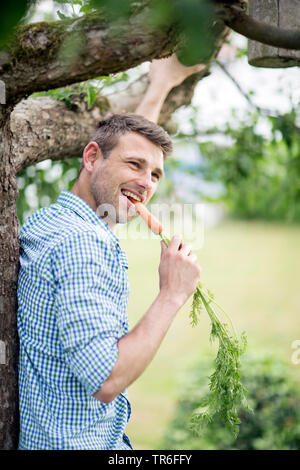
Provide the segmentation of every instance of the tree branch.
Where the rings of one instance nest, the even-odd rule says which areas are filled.
[[[143,75],[139,81],[134,82],[123,91],[104,98],[98,98],[92,109],[88,111],[86,103],[79,95],[72,96],[72,104],[70,108],[62,101],[58,101],[48,96],[39,97],[22,100],[14,109],[11,115],[12,147],[11,152],[14,157],[14,163],[17,173],[28,166],[47,159],[58,160],[75,157],[81,157],[83,149],[93,133],[99,121],[113,113],[134,112],[142,98],[149,82],[147,75]],[[202,77],[207,75],[208,67],[204,70],[187,78],[181,85],[173,89],[169,94],[164,104],[159,123],[165,127],[169,132],[175,132],[176,128],[170,119],[172,112],[180,106],[187,104],[193,95],[193,91],[197,83]]]
[[[266,23],[260,22],[254,19],[241,10],[240,8],[233,5],[231,6],[224,6],[225,16],[225,24],[235,31],[248,38],[262,43],[268,45],[281,48],[295,50],[300,50],[300,30],[289,30],[280,28]]]
[[[240,84],[239,83],[231,74],[228,70],[221,62],[217,60],[216,63],[221,69],[224,73],[231,81],[235,86],[240,93],[255,110],[263,115],[268,116],[273,116],[275,117],[279,115],[279,114],[266,108],[263,108],[255,104],[248,93],[244,91]]]
[[[78,99],[78,104],[75,103],[70,110],[63,101],[58,101],[48,96],[43,97],[31,98],[21,101],[15,108],[11,115],[11,130],[13,135],[12,142],[12,152],[14,156],[14,163],[17,174],[26,167],[49,158],[53,160],[60,160],[76,156],[80,157],[83,149],[96,126],[99,120],[103,119],[105,112],[101,113],[100,108],[95,105],[91,111],[86,110],[86,104]]]
[[[0,51],[0,79],[6,84],[6,104],[16,103],[33,92],[59,87],[96,77],[126,70],[145,61],[170,55],[179,44],[179,32],[175,24],[164,24],[158,29],[150,25],[151,9],[141,2],[140,8],[134,12],[126,24],[118,22],[110,23],[99,13],[91,13],[76,19],[35,23],[19,28],[5,51]],[[225,22],[217,21],[215,45],[216,49],[227,28],[225,25],[247,37],[272,46],[288,49],[300,50],[300,31],[283,29],[257,21],[246,14],[235,4],[243,4],[238,0],[235,3],[216,1],[216,16]]]
[[[59,87],[97,77],[126,70],[148,60],[169,55],[173,52],[176,43],[174,26],[170,25],[156,29],[145,28],[148,11],[146,7],[141,13],[132,16],[128,24],[113,23],[109,24],[100,14],[92,13],[74,20],[63,20],[52,22],[42,22],[28,25],[19,29],[6,52],[2,52],[0,58],[0,77],[6,86],[6,97],[7,103],[11,100],[17,101],[36,91],[41,91]]]
[[[180,38],[180,32],[177,25],[173,23],[161,25],[159,29],[151,23],[151,9],[142,2],[140,8],[134,12],[127,23],[113,22],[109,23],[100,13],[91,13],[76,19],[70,19],[51,22],[43,22],[27,25],[18,29],[7,50],[0,52],[0,79],[6,84],[6,101],[16,103],[36,91],[41,91],[64,86],[89,79],[122,71],[136,66],[145,61],[169,56],[179,44]],[[218,49],[229,29],[221,21],[217,21],[212,26],[215,35],[214,48]],[[151,1],[145,3],[151,5]]]

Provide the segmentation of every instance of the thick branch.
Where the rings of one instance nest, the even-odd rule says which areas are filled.
[[[148,11],[146,7],[140,14],[133,15],[128,24],[108,23],[100,14],[89,14],[75,20],[65,20],[48,23],[42,22],[29,25],[19,29],[8,51],[0,55],[0,78],[6,83],[6,97],[7,101],[19,99],[35,91],[46,90],[89,79],[103,75],[107,75],[129,69],[145,61],[172,54],[176,42],[174,27],[170,26],[161,27],[159,31],[153,28],[145,28]]]
[[[35,91],[40,91],[63,86],[93,78],[102,75],[107,75],[129,69],[145,61],[168,56],[173,52],[180,42],[180,33],[175,24],[167,24],[161,25],[159,30],[151,24],[151,11],[149,7],[145,6],[134,13],[125,25],[119,22],[109,23],[99,14],[89,14],[74,20],[64,20],[53,22],[42,22],[28,25],[19,29],[9,47],[7,51],[0,51],[0,79],[5,82],[7,102],[17,102]],[[221,39],[228,30],[222,21],[216,21],[213,26],[215,38],[214,48],[218,48]]]
[[[220,61],[216,61],[217,64],[221,69],[224,73],[231,81],[244,98],[245,98],[252,108],[253,108],[261,114],[267,116],[273,116],[275,117],[279,115],[275,112],[269,109],[263,108],[255,104],[248,93],[244,91],[240,84],[231,74],[227,69],[225,65],[223,65]]]
[[[147,7],[140,7],[124,25],[119,22],[109,23],[99,14],[89,14],[74,20],[64,20],[53,22],[41,22],[19,28],[7,50],[0,53],[0,79],[6,84],[6,103],[16,102],[34,92],[58,87],[96,77],[126,70],[148,60],[170,55],[178,45],[179,33],[174,24],[166,24],[158,29],[151,26],[151,10]],[[247,15],[239,8],[225,2],[217,2],[216,14],[231,28],[243,35],[266,44],[287,49],[300,50],[300,31],[286,30],[259,22]],[[216,37],[215,47],[218,43],[220,38],[227,29],[220,20],[215,33]]]
[[[80,101],[71,109],[66,106],[64,102],[55,100],[47,96],[43,97],[31,98],[21,101],[15,108],[11,115],[11,130],[13,135],[12,144],[12,152],[14,156],[14,163],[17,173],[27,166],[37,163],[46,159],[60,160],[76,156],[80,157],[83,149],[95,128],[99,120],[103,119],[103,115],[98,107],[94,107],[91,111],[87,111],[85,103]]]
[[[285,49],[300,50],[300,30],[290,30],[284,29],[262,22],[257,21],[245,13],[240,8],[233,6],[226,6],[226,17],[225,21],[226,25],[233,29],[233,30],[250,39],[255,40],[264,44]]]

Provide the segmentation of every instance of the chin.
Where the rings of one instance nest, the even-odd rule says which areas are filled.
[[[125,224],[129,222],[134,218],[136,217],[137,213],[132,214],[130,213],[127,213],[123,214],[118,214],[117,219],[117,223],[121,224]]]

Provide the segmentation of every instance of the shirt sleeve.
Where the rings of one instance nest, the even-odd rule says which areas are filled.
[[[67,363],[74,374],[91,395],[100,389],[102,384],[110,374],[116,361],[118,354],[117,342],[120,336],[120,324],[118,308],[115,300],[120,288],[117,273],[119,268],[110,244],[106,241],[101,240],[97,234],[92,232],[82,232],[71,236],[55,249],[53,262],[56,288],[57,322],[58,326],[60,343]]]

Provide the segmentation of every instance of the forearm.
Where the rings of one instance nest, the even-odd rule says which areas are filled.
[[[152,121],[156,123],[158,122],[158,120],[162,106],[171,88],[168,84],[159,81],[150,82],[149,86],[141,102],[135,111],[135,114],[139,114]]]
[[[119,352],[117,360],[113,369],[109,377],[103,384],[101,388],[94,396],[99,400],[107,403],[111,401],[140,376],[154,357],[163,339],[171,324],[173,319],[181,304],[173,298],[164,293],[160,293],[155,300],[147,312],[133,330],[119,340],[118,345]]]
[[[207,67],[205,64],[199,64],[189,67],[183,66],[177,59],[175,53],[173,55],[167,58],[156,60],[154,60],[151,64],[149,72],[150,83],[142,101],[134,113],[142,115],[152,121],[157,123],[162,106],[171,89],[179,85],[190,75],[201,71]]]

